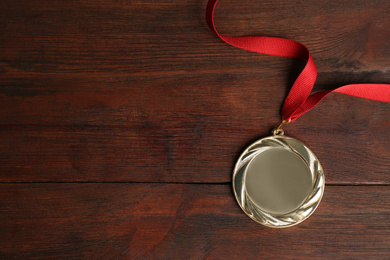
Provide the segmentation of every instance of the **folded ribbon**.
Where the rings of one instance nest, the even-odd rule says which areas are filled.
[[[258,36],[247,36],[233,37],[220,35],[217,31],[214,24],[214,11],[218,0],[209,0],[206,10],[206,18],[209,28],[224,41],[232,46],[254,52],[270,55],[301,59],[307,61],[305,67],[295,81],[289,93],[284,102],[282,110],[282,118],[288,122],[296,120],[300,116],[307,112],[315,106],[327,95],[332,92],[336,92],[367,99],[385,102],[390,102],[390,84],[352,84],[343,86],[333,90],[318,92],[310,94],[317,78],[317,70],[309,50],[302,44],[292,40],[274,37]]]

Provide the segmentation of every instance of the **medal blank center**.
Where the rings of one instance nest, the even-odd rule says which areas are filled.
[[[312,181],[310,171],[306,164],[298,155],[291,151],[281,148],[272,148],[261,153],[252,160],[247,170],[245,182],[247,193],[254,203],[259,207],[266,212],[274,214],[286,214],[298,208],[304,201],[310,192],[312,185]]]

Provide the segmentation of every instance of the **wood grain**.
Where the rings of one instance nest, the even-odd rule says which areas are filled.
[[[251,129],[241,129],[237,126],[231,127],[216,126],[212,127],[196,126],[192,127],[168,128],[152,126],[142,128],[132,127],[111,127],[97,126],[93,127],[59,126],[3,126],[0,132],[1,139],[0,146],[0,181],[100,181],[169,182],[201,182],[205,183],[216,182],[230,182],[235,161],[247,145],[270,132],[269,124],[264,120],[263,127]],[[317,155],[324,167],[327,184],[383,184],[390,183],[390,140],[387,128],[382,122],[387,122],[389,118],[388,113],[381,114],[360,109],[366,107],[373,111],[382,105],[368,101],[353,102],[348,98],[341,95],[335,96],[333,100],[325,100],[323,104],[327,110],[330,106],[334,111],[345,110],[340,117],[354,117],[345,121],[332,119],[332,115],[325,115],[314,123],[310,122],[311,116],[302,119],[299,128],[293,125],[285,127],[289,134],[305,142]],[[321,106],[316,110],[321,112]]]
[[[106,184],[0,184],[0,244],[0,257],[4,259],[48,258],[97,259],[200,259],[208,258],[229,259],[256,259],[260,257],[305,259],[341,258],[366,259],[386,259],[390,253],[390,210],[388,206],[390,202],[388,187],[374,187],[328,186],[322,202],[313,216],[298,226],[287,229],[272,229],[258,225],[241,212],[231,193],[231,185],[135,184]]]
[[[229,182],[232,168],[241,151],[251,142],[267,135],[279,122],[279,114],[283,99],[302,65],[299,61],[256,54],[232,48],[215,37],[207,28],[204,18],[205,1],[110,1],[106,0],[54,2],[17,0],[12,2],[0,1],[0,31],[3,39],[0,44],[0,181],[70,181]],[[365,82],[389,83],[390,33],[390,1],[326,1],[319,4],[315,0],[302,3],[287,1],[247,1],[227,0],[220,3],[216,15],[217,25],[221,32],[233,35],[262,35],[279,36],[297,40],[307,45],[312,52],[320,72],[316,90],[335,88],[343,84]],[[315,109],[287,128],[287,133],[305,142],[313,149],[324,164],[329,183],[389,183],[390,153],[390,140],[387,135],[390,125],[390,110],[388,104],[335,95],[329,97]]]
[[[288,89],[302,64],[297,61],[255,54],[232,48],[221,42],[208,31],[203,17],[205,1],[137,2],[100,1],[70,1],[65,4],[36,1],[1,2],[3,40],[0,44],[1,73],[0,78],[0,125],[0,181],[93,181],[180,182],[230,182],[232,168],[241,151],[251,142],[270,133],[271,129],[279,123],[280,108]],[[387,60],[390,56],[388,47],[390,23],[386,15],[390,5],[388,1],[376,2],[354,1],[353,6],[346,1],[313,9],[314,3],[293,7],[289,1],[253,3],[245,0],[239,5],[234,1],[222,1],[218,9],[216,20],[222,32],[234,34],[261,34],[282,36],[302,41],[312,49],[320,72],[317,90],[333,88],[347,83],[370,82],[390,82]],[[388,131],[390,112],[388,104],[335,95],[329,97],[319,106],[287,129],[287,133],[305,142],[313,149],[324,164],[329,183],[373,184],[390,182],[388,171],[390,164]],[[337,26],[340,11],[352,26]],[[306,16],[292,17],[297,7]],[[318,26],[323,19],[329,22]]]
[[[386,259],[390,254],[390,191],[390,108],[388,104],[333,94],[304,116],[285,128],[287,134],[306,143],[319,158],[325,170],[327,186],[323,200],[314,215],[297,227],[280,230],[265,228],[252,221],[241,212],[231,192],[231,175],[235,161],[246,146],[269,133],[278,124],[283,100],[304,64],[300,61],[245,52],[223,43],[207,29],[204,14],[207,0],[158,1],[150,0],[70,0],[66,1],[0,0],[0,259],[248,259]],[[390,0],[295,1],[281,0],[222,0],[217,8],[216,25],[221,33],[229,35],[262,35],[282,37],[300,41],[310,49],[319,72],[315,91],[330,89],[349,83],[390,83]]]

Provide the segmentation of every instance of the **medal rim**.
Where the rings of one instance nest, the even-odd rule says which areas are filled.
[[[235,198],[241,209],[246,215],[256,222],[262,225],[273,228],[285,228],[294,226],[304,221],[312,215],[319,205],[323,196],[325,187],[325,175],[322,167],[316,155],[301,141],[294,138],[283,135],[274,135],[259,139],[247,147],[241,154],[235,165],[232,181],[233,190]],[[316,163],[318,169],[313,172],[309,166],[308,168],[312,176],[316,178],[315,183],[313,180],[310,195],[309,193],[302,204],[296,209],[286,214],[272,214],[264,211],[254,204],[257,210],[253,212],[246,208],[241,202],[237,194],[235,178],[243,166],[242,165],[243,158],[255,145],[266,146],[261,144],[264,140],[281,139],[288,140],[299,143]],[[268,215],[276,219],[289,215],[300,216],[302,218],[284,225],[276,225],[263,220]],[[313,206],[310,210],[303,212],[307,214],[296,214],[302,209],[303,205],[311,199],[316,188],[320,190],[320,196],[313,202]],[[306,161],[302,154],[292,147],[291,144],[286,144],[294,151],[291,151],[301,158],[307,164],[311,163]],[[245,186],[246,171],[243,175],[241,182],[241,191]],[[252,160],[258,156],[256,155],[251,158],[245,164],[249,165]],[[256,216],[256,212],[264,213],[258,219]],[[319,181],[318,185],[315,184]]]

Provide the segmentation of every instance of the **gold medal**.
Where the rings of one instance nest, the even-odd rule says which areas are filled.
[[[315,210],[319,204],[323,194],[325,185],[325,178],[323,170],[319,161],[312,151],[303,143],[293,138],[285,136],[283,131],[279,128],[273,132],[272,136],[261,139],[249,146],[242,154],[236,164],[233,176],[233,187],[236,199],[243,211],[253,220],[268,227],[279,228],[289,227],[297,224],[308,218]]]
[[[248,147],[240,157],[235,167],[233,177],[233,187],[236,199],[244,212],[255,221],[269,227],[280,228],[293,226],[307,219],[316,209],[323,195],[325,183],[324,173],[320,163],[312,151],[304,144],[296,139],[284,136],[284,131],[280,128],[285,124],[295,120],[317,105],[320,101],[330,93],[337,92],[357,97],[386,102],[390,102],[390,84],[349,84],[336,89],[311,93],[317,77],[317,70],[309,50],[302,44],[292,40],[265,36],[230,36],[220,35],[215,28],[213,17],[215,8],[218,0],[209,0],[206,9],[206,18],[209,28],[221,39],[232,46],[254,52],[270,55],[300,59],[306,61],[306,65],[295,81],[284,102],[281,114],[284,119],[281,125],[274,131],[272,136],[261,139]]]

